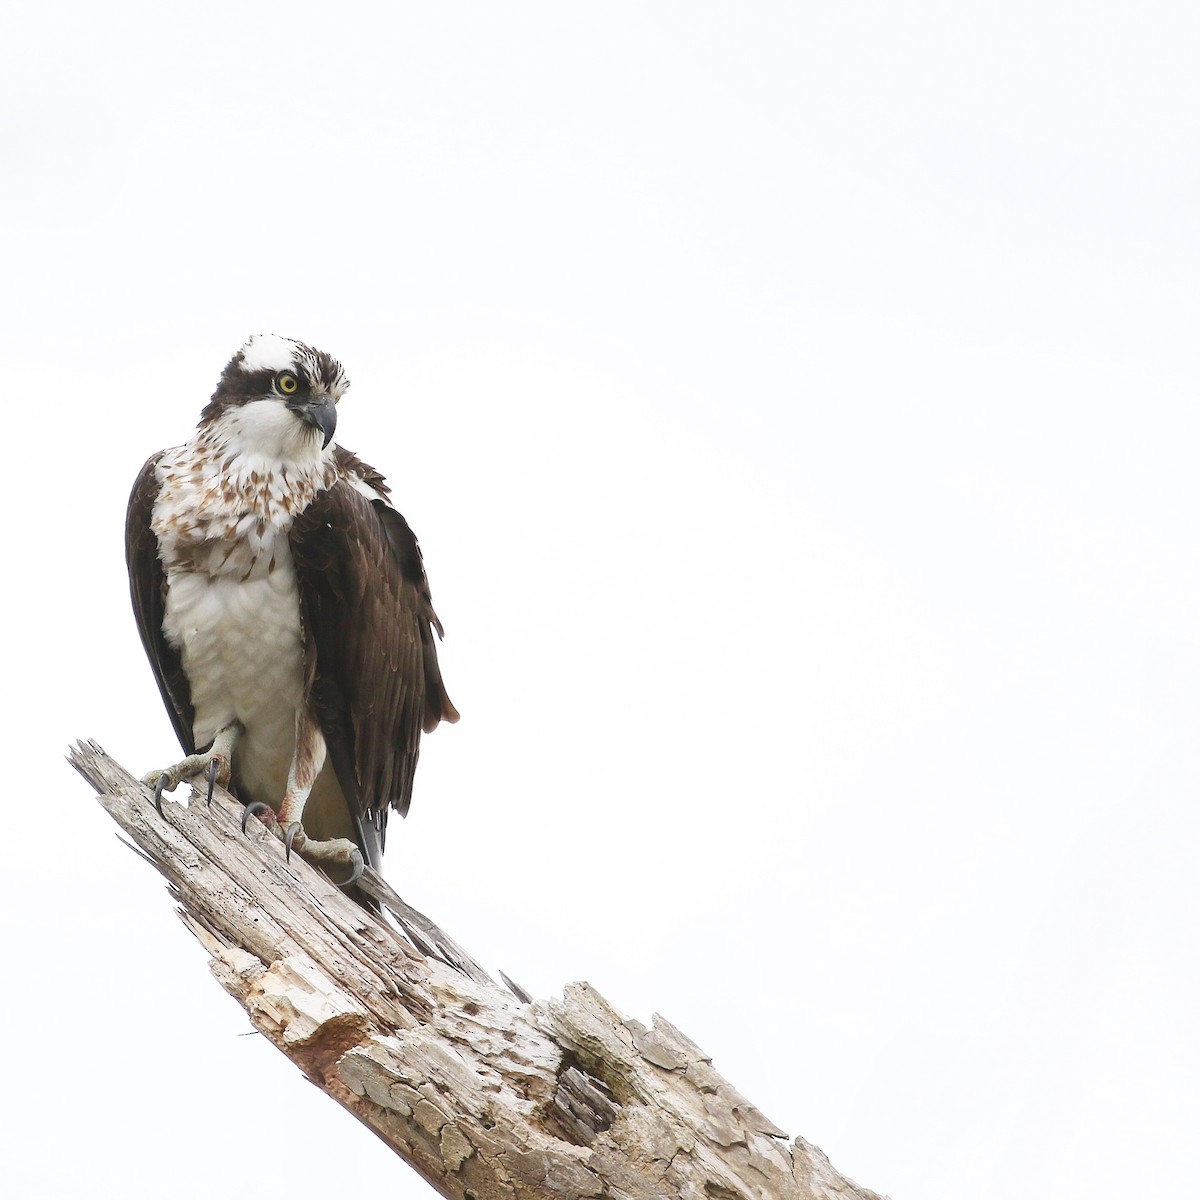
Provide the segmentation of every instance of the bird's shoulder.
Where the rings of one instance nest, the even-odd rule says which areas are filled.
[[[334,445],[331,461],[335,472],[335,480],[347,483],[369,499],[379,498],[387,500],[391,493],[383,475],[379,470],[365,462],[353,452],[339,445]]]
[[[403,515],[394,507],[389,488],[382,473],[345,448],[336,445],[331,460],[335,474],[329,486],[315,495],[293,524],[291,542],[299,565],[328,564],[333,557],[361,559],[362,570],[382,569],[415,587],[424,604],[428,604],[428,587],[421,551],[416,537]]]

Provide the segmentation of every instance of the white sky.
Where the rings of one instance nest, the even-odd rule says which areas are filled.
[[[1078,3],[514,4],[10,4],[0,17],[1,333],[6,345],[6,767],[14,849],[4,877],[10,1105],[5,1173],[14,1195],[208,1198],[286,1186],[291,1195],[428,1196],[428,1188],[257,1037],[208,973],[153,872],[128,851],[60,756],[71,738],[91,735],[137,772],[173,759],[176,748],[129,615],[120,532],[128,486],[148,453],[186,439],[228,356],[253,331],[300,337],[342,358],[352,379],[338,438],[385,472],[422,542],[446,636],[443,669],[463,722],[427,740],[411,817],[390,836],[388,877],[478,956],[544,997],[583,977],[632,1017],[660,1011],[712,1053],[716,1067],[781,1126],[815,1141],[855,1180],[900,1200],[1176,1194],[1195,1173],[1200,817],[1196,351],[1200,246],[1199,16],[1195,5]]]

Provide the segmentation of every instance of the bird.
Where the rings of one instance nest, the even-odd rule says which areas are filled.
[[[144,776],[162,815],[162,794],[188,779],[207,780],[209,802],[218,781],[245,805],[241,829],[256,815],[301,856],[319,867],[367,908],[372,902],[355,886],[365,868],[381,866],[389,812],[408,813],[422,734],[460,718],[442,683],[435,638],[442,638],[417,538],[391,501],[385,476],[334,441],[339,403],[350,384],[342,365],[328,354],[292,338],[256,334],[229,359],[189,441],[149,456],[133,484],[126,514],[126,555],[132,604],[140,636],[185,759]]]

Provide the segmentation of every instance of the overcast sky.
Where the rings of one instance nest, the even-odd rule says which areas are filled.
[[[62,757],[69,740],[90,735],[138,774],[177,755],[129,610],[121,538],[127,490],[148,453],[186,439],[226,360],[255,331],[299,337],[341,358],[352,381],[337,438],[385,472],[422,545],[445,635],[443,673],[463,721],[426,739],[410,818],[389,836],[388,878],[484,962],[544,998],[583,978],[640,1021],[658,1010],[711,1053],[716,1068],[783,1128],[819,1144],[842,1172],[896,1200],[1175,1195],[1194,1177],[1200,1047],[1196,1018],[1200,754],[1196,328],[1200,319],[1200,17],[1195,5],[1082,3],[500,4],[8,3],[0,16],[0,240],[5,372],[7,869],[4,877],[11,1195],[192,1198],[254,1194],[427,1196],[430,1190],[257,1036],[214,981],[154,872],[129,851]]]

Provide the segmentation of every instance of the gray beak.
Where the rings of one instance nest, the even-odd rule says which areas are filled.
[[[304,403],[293,409],[303,421],[321,430],[323,437],[322,448],[326,448],[334,436],[337,422],[337,408],[329,396],[314,396]]]

